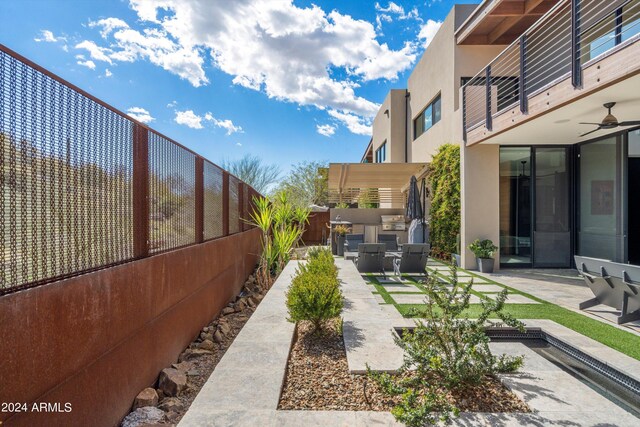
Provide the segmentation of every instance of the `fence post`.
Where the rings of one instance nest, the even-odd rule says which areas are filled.
[[[195,158],[195,243],[201,243],[204,241],[204,159],[197,155]]]
[[[133,124],[133,173],[132,180],[133,187],[132,191],[133,199],[133,244],[134,258],[142,258],[149,255],[149,159],[148,130],[137,124]]]
[[[527,35],[525,34],[521,36],[520,43],[520,72],[519,91],[519,95],[520,111],[525,115],[528,111],[528,101],[526,89],[527,71]]]
[[[227,171],[223,171],[222,201],[222,214],[223,232],[223,236],[229,236],[229,175]]]
[[[581,33],[580,12],[581,0],[571,0],[571,78],[573,87],[578,88],[582,86],[582,82],[580,53]]]
[[[238,184],[238,216],[239,226],[238,228],[240,232],[244,231],[244,223],[243,219],[245,215],[244,214],[244,192],[245,190],[243,182],[239,181]]]

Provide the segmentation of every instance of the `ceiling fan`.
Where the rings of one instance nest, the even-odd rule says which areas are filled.
[[[580,124],[594,125],[599,126],[595,129],[579,136],[583,137],[599,130],[606,129],[612,129],[621,126],[633,126],[640,125],[640,120],[636,121],[630,121],[618,122],[617,118],[611,114],[611,109],[615,106],[616,102],[611,102],[603,104],[604,108],[608,109],[608,114],[604,118],[601,123],[587,123],[581,122]]]

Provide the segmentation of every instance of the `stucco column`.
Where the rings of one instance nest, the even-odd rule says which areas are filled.
[[[499,145],[478,144],[470,147],[461,144],[461,237],[462,267],[468,269],[477,269],[474,255],[468,248],[469,244],[476,239],[490,239],[499,247]],[[494,254],[495,262],[495,268],[499,269],[499,253]]]

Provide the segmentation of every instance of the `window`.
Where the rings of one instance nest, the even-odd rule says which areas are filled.
[[[385,161],[386,159],[386,142],[384,142],[376,151],[376,163],[381,163]]]
[[[422,134],[431,128],[431,127],[441,120],[441,98],[439,94],[425,109],[414,121],[414,139],[418,138]]]

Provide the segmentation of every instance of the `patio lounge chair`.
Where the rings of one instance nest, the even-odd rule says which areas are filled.
[[[428,257],[430,250],[430,244],[403,244],[401,256],[402,257],[394,259],[394,271],[397,276],[404,273],[411,273],[426,274],[426,268]]]
[[[617,319],[617,323],[621,324],[640,319],[640,266],[618,263],[600,259],[579,256],[575,256],[576,267],[595,296],[595,298],[580,303],[579,308],[584,309],[601,304],[620,310],[620,314]]]
[[[380,273],[384,274],[385,245],[380,243],[376,244],[366,243],[360,243],[358,246],[358,256],[355,261],[358,271],[364,273]]]
[[[345,237],[344,252],[358,252],[358,244],[364,243],[364,234],[346,234]]]
[[[390,251],[393,252],[398,251],[397,236],[394,234],[378,234],[378,243],[381,243],[385,244],[386,250],[386,251]]]

